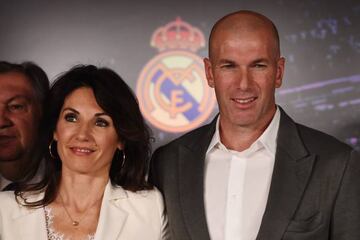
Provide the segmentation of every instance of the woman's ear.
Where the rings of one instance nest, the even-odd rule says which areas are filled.
[[[125,145],[121,142],[119,142],[117,147],[119,150],[123,150],[124,146]]]
[[[53,134],[53,139],[56,141],[58,141],[57,134],[55,130]]]

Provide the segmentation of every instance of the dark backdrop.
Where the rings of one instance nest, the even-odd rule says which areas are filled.
[[[150,38],[155,30],[179,17],[204,33],[206,40],[214,22],[225,14],[241,9],[249,9],[261,12],[273,20],[279,29],[283,55],[287,60],[283,87],[277,93],[277,101],[293,118],[302,123],[329,133],[359,149],[360,143],[360,1],[276,0],[272,1],[262,0],[193,1],[188,0],[178,1],[97,1],[93,0],[63,1],[2,1],[0,8],[0,59],[17,62],[31,60],[42,66],[52,79],[75,64],[94,64],[112,68],[120,74],[135,91],[139,74],[144,66],[159,52],[150,46]],[[156,140],[154,147],[167,142],[182,133],[172,133],[160,130],[150,124]],[[195,53],[201,57],[207,56],[207,46]],[[215,107],[208,121],[217,113]]]

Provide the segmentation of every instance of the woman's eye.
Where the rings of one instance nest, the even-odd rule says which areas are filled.
[[[77,118],[76,114],[72,113],[69,113],[65,115],[64,119],[69,122],[76,122],[77,120]]]
[[[109,125],[108,121],[107,121],[104,119],[99,118],[99,119],[96,120],[95,125],[101,127],[107,127]]]

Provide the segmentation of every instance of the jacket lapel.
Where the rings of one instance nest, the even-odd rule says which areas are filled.
[[[18,230],[19,232],[19,239],[24,240],[47,240],[47,234],[45,218],[45,214],[43,208],[30,209],[26,207],[21,207],[17,213],[13,215],[14,225],[12,226],[19,226]],[[30,201],[36,200],[40,200],[43,196],[43,194],[36,195],[30,196]]]
[[[128,213],[115,204],[115,200],[122,198],[127,198],[126,192],[121,188],[113,188],[109,180],[105,189],[100,212],[99,220],[94,240],[111,239],[118,239],[120,234],[127,219]]]
[[[275,162],[270,190],[266,208],[258,235],[256,239],[259,240],[274,240],[281,239],[287,227],[295,212],[300,201],[311,173],[313,165],[315,161],[315,156],[309,155],[297,131],[296,125],[290,117],[286,115],[284,111],[280,107],[281,113],[281,117],[278,135]]]
[[[216,122],[216,117],[212,122],[212,123],[202,129],[197,136],[193,138],[191,142],[184,145],[180,145],[178,149],[179,179],[178,178],[179,186],[179,192],[183,215],[185,223],[192,239],[210,239],[206,222],[204,200],[204,165],[206,152],[215,130]]]

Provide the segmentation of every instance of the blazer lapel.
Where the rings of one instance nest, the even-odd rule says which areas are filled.
[[[258,235],[256,239],[259,240],[276,240],[281,239],[287,227],[295,212],[300,201],[311,173],[313,165],[315,161],[315,156],[309,155],[298,134],[296,126],[292,119],[280,108],[281,112],[281,117],[277,143],[277,148],[273,173],[267,205],[262,221]]]
[[[100,213],[99,220],[94,240],[111,239],[118,239],[120,234],[127,219],[128,213],[123,210],[115,204],[115,200],[121,198],[127,198],[126,192],[121,188],[115,190],[109,181],[105,189],[105,190]]]
[[[45,214],[43,208],[30,209],[25,207],[21,207],[18,212],[13,216],[14,224],[13,226],[18,226],[19,235],[21,240],[47,240],[47,234],[45,218]],[[33,199],[38,200],[42,198],[43,194],[32,196],[29,198]]]
[[[178,178],[179,186],[179,192],[183,215],[185,223],[192,239],[210,239],[205,216],[204,195],[204,165],[206,152],[215,130],[216,119],[199,133],[197,137],[194,137],[190,143],[186,143],[186,145],[180,145],[178,149],[179,179]]]

